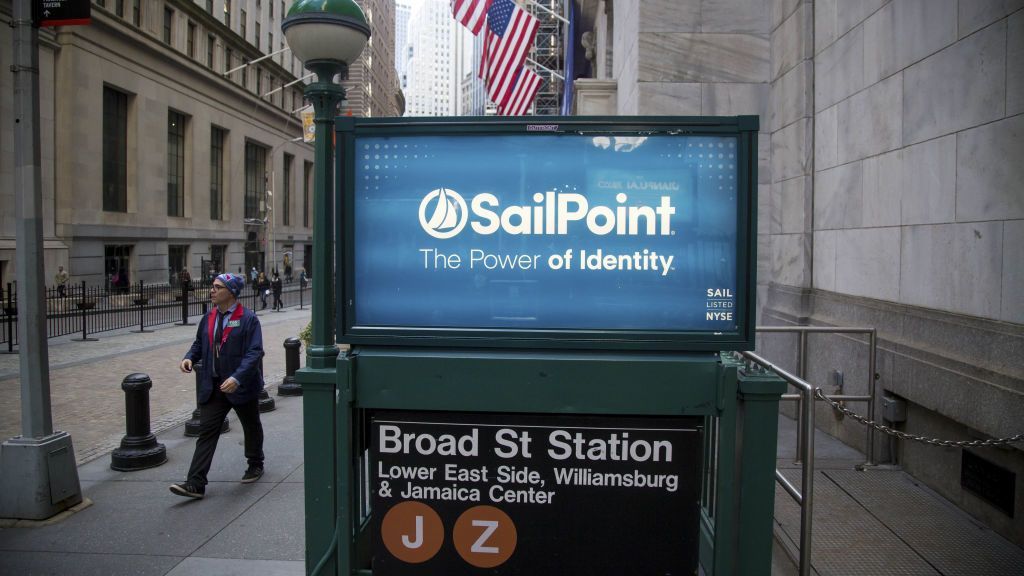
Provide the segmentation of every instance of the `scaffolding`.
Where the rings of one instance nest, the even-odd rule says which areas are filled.
[[[529,56],[536,64],[525,64],[544,80],[537,92],[533,106],[533,115],[557,115],[561,113],[562,96],[564,90],[565,46],[568,25],[561,18],[567,18],[568,4],[572,0],[529,0],[524,3],[526,9],[538,19],[539,24],[535,41]]]

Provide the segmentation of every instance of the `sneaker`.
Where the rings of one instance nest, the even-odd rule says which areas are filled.
[[[243,476],[241,480],[242,483],[251,483],[255,482],[263,476],[264,470],[262,467],[254,466],[250,466],[246,471]]]
[[[175,494],[181,496],[196,499],[201,499],[204,497],[205,489],[188,482],[184,483],[178,483],[174,484],[169,487],[170,491]]]

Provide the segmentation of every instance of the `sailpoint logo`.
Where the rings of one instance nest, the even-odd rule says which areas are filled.
[[[426,232],[437,239],[445,239],[453,237],[460,233],[466,224],[468,217],[467,205],[463,197],[455,191],[444,188],[439,188],[428,193],[421,202],[419,209],[419,218],[421,225]],[[432,212],[428,220],[427,212]]]
[[[615,196],[616,206],[590,205],[587,197],[578,193],[538,192],[533,195],[534,205],[501,207],[499,199],[492,193],[481,193],[473,197],[470,210],[463,196],[450,189],[438,188],[428,193],[421,202],[419,209],[420,225],[430,235],[439,239],[447,239],[458,235],[468,222],[470,211],[477,218],[470,224],[474,232],[481,235],[495,234],[499,229],[510,235],[568,235],[570,222],[583,222],[591,233],[597,235],[672,235],[670,218],[676,213],[669,196],[661,196],[658,206],[640,205],[627,205],[629,198],[624,192]]]

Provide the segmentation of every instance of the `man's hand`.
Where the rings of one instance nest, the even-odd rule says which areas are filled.
[[[237,391],[240,387],[239,382],[232,377],[231,376],[220,385],[220,390],[225,393],[232,393]]]
[[[182,372],[187,373],[192,372],[193,364],[191,360],[186,358],[182,360],[179,367]]]

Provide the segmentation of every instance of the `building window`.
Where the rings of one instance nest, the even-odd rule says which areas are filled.
[[[167,147],[167,216],[184,217],[185,165],[185,123],[186,119],[184,115],[174,111],[168,111]]]
[[[289,226],[291,222],[291,216],[290,212],[292,193],[292,168],[294,157],[288,153],[284,154],[283,179],[282,212],[282,225]]]
[[[174,11],[165,7],[164,11],[163,28],[163,40],[165,44],[170,45],[172,44],[172,30]]]
[[[195,48],[195,44],[196,26],[193,22],[189,21],[187,28],[187,53],[189,57],[193,59],[196,57]]]
[[[130,268],[132,245],[104,245],[104,256],[107,286],[108,290],[120,292],[127,292],[130,284]]]
[[[224,0],[224,21],[225,25],[229,28],[231,27],[231,0]]]
[[[225,46],[224,53],[224,73],[227,73],[232,67],[233,54],[231,49]]]
[[[113,212],[127,212],[127,119],[128,95],[108,87],[103,87],[103,210]]]
[[[274,38],[273,33],[268,33],[268,37],[267,52],[269,53],[274,51],[274,47],[273,49],[274,44],[273,42]]]
[[[313,163],[306,161],[304,163],[303,186],[303,226],[309,229],[310,225],[309,215],[310,217],[310,199],[313,170]]]
[[[124,18],[124,11],[125,5],[124,0],[115,0],[115,11],[118,17]]]
[[[240,33],[243,39],[244,40],[248,41],[247,35],[247,15],[246,10],[240,8]]]
[[[224,161],[224,151],[226,131],[215,126],[211,128],[210,180],[210,220],[223,220]]]
[[[262,95],[262,82],[263,76],[261,68],[256,68],[256,95]]]
[[[241,83],[243,88],[248,89],[248,73],[247,75],[248,70],[248,66],[241,68]]]
[[[266,159],[267,151],[265,147],[252,142],[246,142],[245,169],[244,219],[261,219],[260,204],[265,192]]]
[[[206,58],[207,62],[207,66],[212,70],[214,65],[214,57],[215,37],[212,35],[208,35],[207,42],[207,54]]]
[[[213,13],[213,0],[206,0],[206,11],[211,14]]]
[[[140,26],[141,22],[141,0],[132,0],[132,22],[136,27]]]
[[[274,18],[274,14],[273,1],[271,1],[268,6],[269,12],[269,16],[272,20]]]
[[[188,268],[188,245],[168,245],[168,264],[169,282],[172,286],[176,285],[180,282],[181,272]]]
[[[206,271],[207,277],[211,278],[220,273],[226,272],[226,260],[225,260],[227,245],[210,245],[210,260],[209,269]]]
[[[254,43],[258,50],[262,50],[261,43],[261,26],[259,22],[255,22],[255,28]]]

